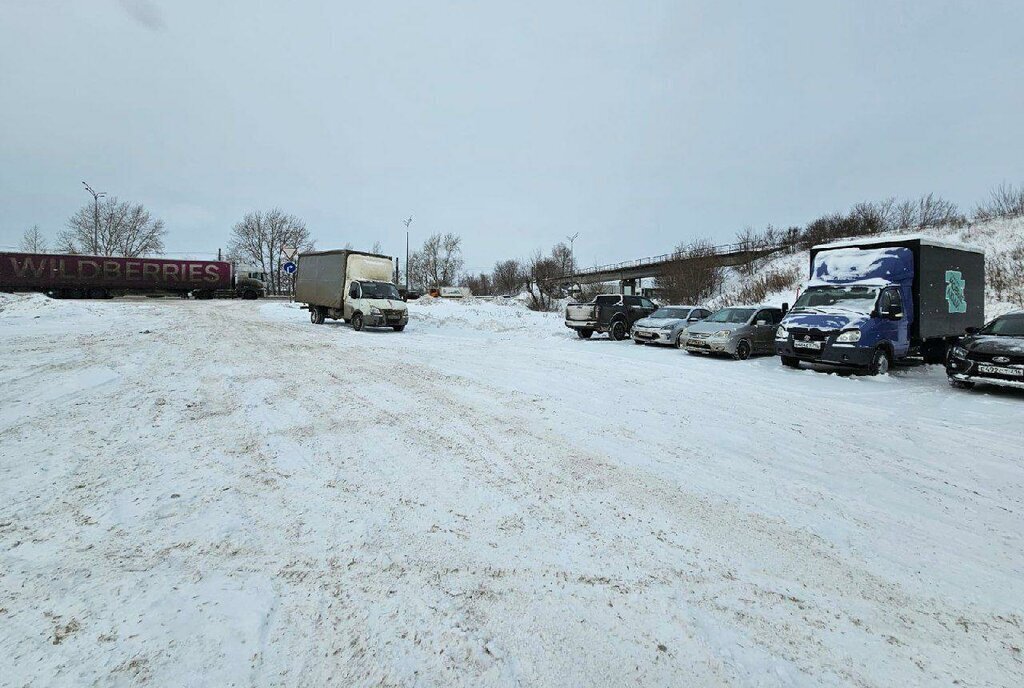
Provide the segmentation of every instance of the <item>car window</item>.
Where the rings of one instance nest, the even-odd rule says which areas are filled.
[[[903,312],[903,307],[901,294],[898,289],[891,289],[889,290],[892,305],[899,311]]]
[[[640,306],[640,301],[639,297],[633,296],[623,296],[623,304],[627,306]]]
[[[604,295],[600,296],[596,296],[595,303],[599,305],[604,305],[604,306],[616,304],[619,300],[619,296],[615,295]]]
[[[647,308],[655,308],[655,305],[649,299],[643,298],[642,297],[641,302],[642,307]]]
[[[760,310],[757,314],[753,320],[755,324],[760,321],[765,321],[770,324],[772,320],[770,311],[766,310]]]
[[[770,311],[771,318],[770,322],[773,324],[778,324],[781,322],[783,315],[781,309],[774,309]]]

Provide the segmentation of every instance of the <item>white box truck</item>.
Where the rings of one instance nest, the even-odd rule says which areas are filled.
[[[334,250],[299,254],[295,283],[295,300],[310,312],[310,319],[313,324],[322,324],[327,318],[343,320],[358,331],[366,327],[389,327],[401,332],[408,323],[408,310],[393,281],[394,265],[391,257],[349,250]]]

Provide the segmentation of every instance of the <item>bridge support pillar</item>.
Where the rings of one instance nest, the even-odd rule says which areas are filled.
[[[620,290],[620,294],[629,295],[636,295],[637,291],[637,279],[625,279],[619,281]]]

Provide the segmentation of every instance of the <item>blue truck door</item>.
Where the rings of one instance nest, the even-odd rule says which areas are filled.
[[[879,330],[880,334],[892,344],[895,356],[897,359],[906,357],[909,351],[909,315],[903,305],[901,294],[899,289],[895,287],[889,287],[884,289],[879,300],[879,314],[882,319]],[[885,317],[888,312],[901,313],[899,320],[892,320]]]

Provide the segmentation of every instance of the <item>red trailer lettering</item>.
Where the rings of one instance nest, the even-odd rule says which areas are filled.
[[[140,263],[136,261],[127,261],[125,264],[124,275],[126,279],[130,281],[138,278],[140,274]]]
[[[10,261],[15,273],[20,277],[27,277],[30,271],[34,273],[34,277],[38,278],[41,277],[46,269],[47,259],[42,257],[38,262],[38,265],[34,264],[32,256],[25,257],[23,261],[19,262],[17,257],[11,256]]]
[[[148,262],[143,264],[143,282],[147,279],[152,279],[154,282],[159,280],[160,269],[160,265]]]
[[[198,264],[192,264],[188,265],[188,278],[190,282],[198,282],[202,280],[202,276],[203,266]]]
[[[78,261],[78,267],[77,272],[80,279],[95,279],[100,273],[100,264],[96,261],[84,259]],[[90,273],[86,275],[85,268],[92,268]]]
[[[203,279],[207,282],[215,283],[220,280],[218,273],[218,266],[213,264],[205,265],[205,269],[206,277]]]
[[[174,264],[164,264],[162,267],[162,273],[164,281],[178,281],[178,273],[179,267]]]
[[[120,265],[118,262],[111,260],[105,260],[103,264],[103,274],[105,279],[111,280],[115,280],[120,277]]]

